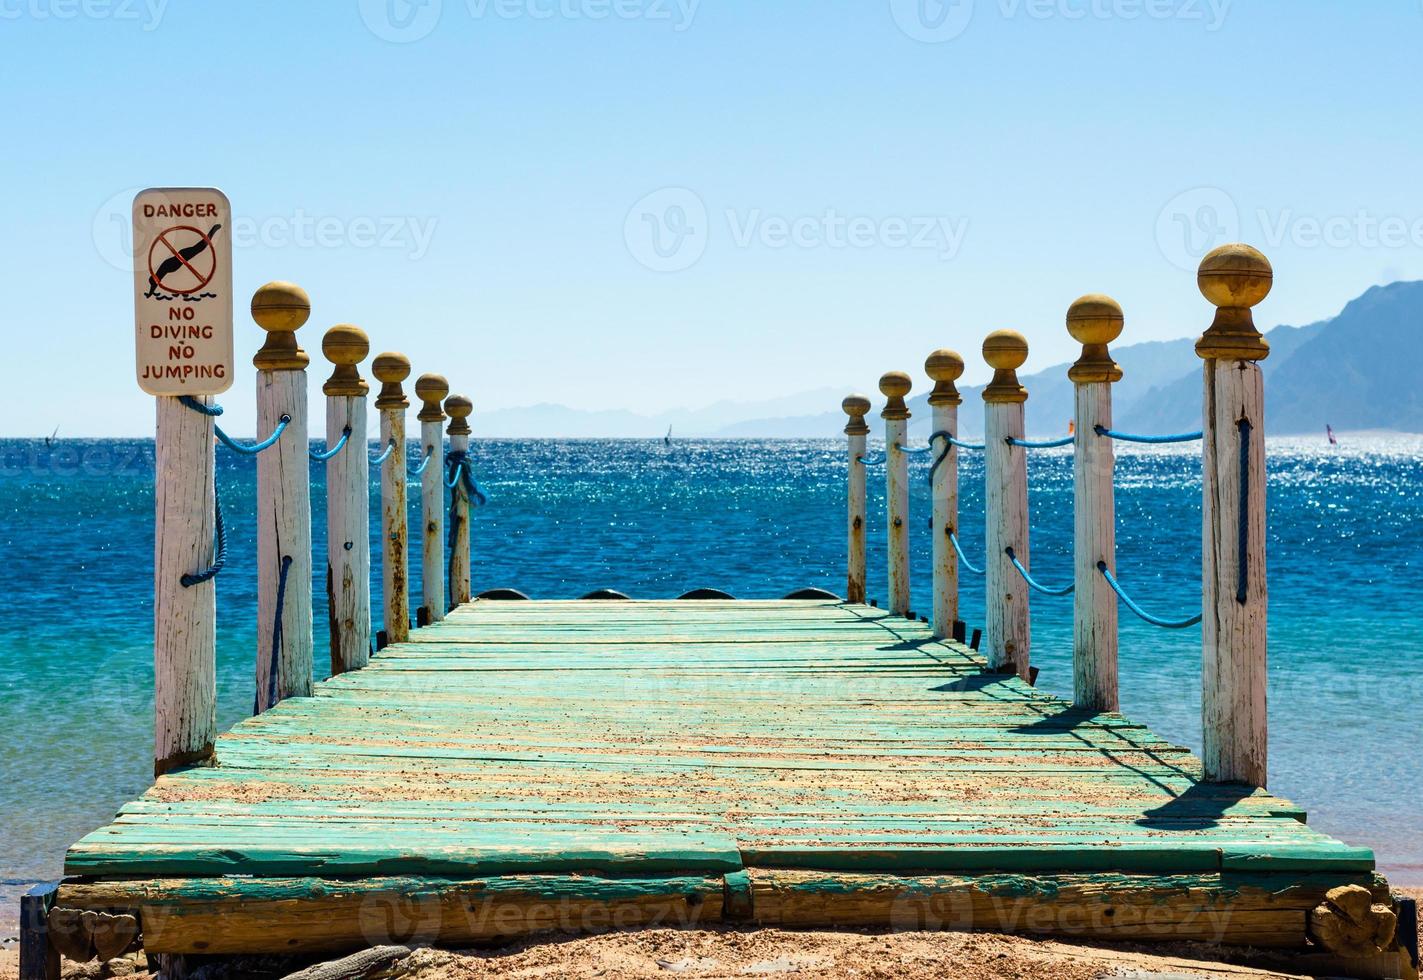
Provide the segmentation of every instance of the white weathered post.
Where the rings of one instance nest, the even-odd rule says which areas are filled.
[[[951,440],[957,436],[958,406],[963,403],[955,384],[966,368],[962,358],[956,351],[941,349],[930,354],[925,364],[926,373],[936,384],[928,399],[932,412],[933,433],[949,433],[932,439],[931,447],[936,463],[931,484],[932,502],[932,626],[935,637],[951,638],[958,616],[959,585],[957,557],[949,537],[957,531],[958,509],[958,450]]]
[[[996,373],[982,394],[985,404],[986,612],[985,634],[989,667],[1029,679],[1031,642],[1029,590],[1006,553],[1011,547],[1024,566],[1030,568],[1026,463],[1025,449],[1010,444],[1010,440],[1025,437],[1024,403],[1028,396],[1015,371],[1026,362],[1029,348],[1024,337],[1015,331],[1001,330],[989,334],[983,345],[983,356]]]
[[[371,643],[371,597],[369,511],[369,457],[366,444],[369,384],[359,375],[358,366],[370,352],[366,333],[353,325],[339,325],[328,330],[323,340],[323,354],[336,367],[322,389],[327,397],[327,446],[334,446],[345,436],[346,446],[326,463],[328,556],[327,578],[331,644],[331,669],[333,676],[362,668],[369,662]]]
[[[440,375],[424,374],[416,381],[416,394],[423,404],[418,419],[421,423],[422,464],[424,468],[421,475],[422,507],[422,580],[423,621],[429,623],[442,621],[447,615],[445,555],[445,474],[444,423],[446,419],[442,404],[449,392],[449,383]]]
[[[258,638],[256,711],[260,714],[286,698],[310,696],[313,682],[312,546],[307,378],[308,355],[297,345],[296,332],[310,316],[310,301],[305,291],[292,283],[274,282],[259,288],[252,299],[252,317],[269,335],[253,362],[257,369],[258,432],[263,438],[274,431],[284,417],[290,421],[275,445],[258,455]]]
[[[1274,274],[1266,257],[1248,245],[1234,244],[1215,249],[1202,260],[1198,275],[1199,289],[1218,310],[1213,323],[1195,347],[1204,364],[1203,517],[1203,763],[1207,780],[1265,787],[1267,780],[1267,680],[1266,490],[1263,376],[1257,363],[1268,355],[1270,348],[1253,323],[1252,309],[1270,294]]]
[[[383,600],[384,630],[387,642],[396,643],[408,641],[411,626],[408,581],[408,518],[406,438],[406,412],[409,406],[402,384],[411,374],[410,362],[403,354],[388,352],[377,355],[372,366],[373,374],[383,385],[375,404],[380,414],[382,454],[389,450],[381,467],[381,484]]]
[[[911,416],[904,399],[913,386],[908,374],[901,372],[889,372],[881,377],[879,387],[887,402],[880,416],[885,420],[886,488],[888,544],[888,575],[889,609],[895,615],[908,617],[911,607],[908,527],[909,513],[908,458],[901,448],[907,441],[907,423]]]
[[[452,490],[452,514],[455,525],[453,530],[450,563],[450,602],[454,605],[461,605],[472,601],[471,546],[471,502],[461,479]],[[473,410],[472,400],[462,395],[453,395],[445,401],[445,412],[451,419],[448,429],[451,455],[463,458],[468,454],[471,429],[467,421]]]
[[[216,732],[216,585],[212,580],[185,586],[184,579],[212,566],[214,558],[215,506],[214,419],[183,404],[177,397],[158,396],[155,443],[155,727],[155,777],[182,767],[211,763]],[[198,398],[205,405],[212,405],[212,398]]]
[[[866,511],[867,489],[866,467],[861,461],[867,450],[867,437],[870,431],[864,417],[871,410],[871,402],[866,396],[855,394],[844,398],[842,408],[849,418],[845,431],[848,441],[848,551],[846,600],[851,603],[863,604],[866,600]]]
[[[231,389],[234,370],[232,260],[227,233],[214,240],[214,232],[231,226],[231,203],[216,188],[161,188],[141,191],[132,203],[136,376],[140,389],[155,397],[154,704],[154,769],[156,777],[186,766],[212,764],[216,726],[216,576],[220,570],[215,557],[216,501],[213,398]],[[32,896],[42,922],[24,934],[21,975],[33,964],[58,979],[58,955],[45,941],[42,930],[43,902]],[[174,216],[202,217],[207,234]],[[188,297],[201,291],[201,303]]]
[[[1118,601],[1098,567],[1102,561],[1115,576],[1114,452],[1112,440],[1096,435],[1096,427],[1112,428],[1112,384],[1122,379],[1121,368],[1112,360],[1107,346],[1121,335],[1124,321],[1120,305],[1105,295],[1087,295],[1074,302],[1067,313],[1067,330],[1083,347],[1081,357],[1067,372],[1075,387],[1074,513],[1074,701],[1077,706],[1098,711],[1118,711]]]

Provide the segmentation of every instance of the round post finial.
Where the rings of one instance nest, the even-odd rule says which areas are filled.
[[[358,366],[369,355],[369,339],[365,332],[354,325],[340,324],[329,329],[323,337],[322,346],[323,355],[335,366],[332,374],[323,387],[323,393],[328,396],[341,396],[364,397],[369,393],[369,384],[359,375]]]
[[[983,343],[982,351],[985,361],[996,371],[992,380],[982,393],[983,401],[991,403],[1021,403],[1027,401],[1028,393],[1019,381],[1016,372],[1026,361],[1029,350],[1026,339],[1020,333],[1010,330],[999,330],[990,333]]]
[[[447,418],[441,404],[450,392],[449,382],[443,376],[427,373],[418,378],[415,386],[416,396],[424,403],[417,419],[422,422],[443,422]]]
[[[1219,359],[1256,361],[1266,359],[1270,347],[1254,325],[1251,309],[1268,297],[1273,285],[1273,270],[1267,258],[1251,246],[1237,243],[1221,246],[1205,256],[1198,270],[1198,287],[1207,300],[1218,308],[1213,324],[1196,343],[1196,353],[1203,359]]]
[[[842,409],[849,417],[849,421],[844,431],[848,435],[866,435],[871,431],[864,419],[865,415],[871,410],[871,403],[869,397],[859,394],[853,394],[842,400]]]
[[[254,320],[268,335],[263,346],[253,358],[254,366],[263,371],[305,370],[309,364],[310,358],[297,344],[296,331],[307,322],[311,311],[309,295],[302,288],[292,283],[278,281],[265,284],[256,291],[251,302],[251,312]]]
[[[904,399],[912,389],[912,380],[906,372],[891,371],[883,375],[879,383],[879,389],[886,398],[886,403],[881,413],[881,418],[888,420],[908,420],[911,416]]]
[[[472,401],[467,396],[455,394],[447,398],[444,404],[444,410],[451,419],[447,432],[451,436],[467,436],[471,434],[472,430],[467,420],[473,411]]]
[[[386,352],[377,356],[372,363],[372,371],[377,380],[382,381],[382,389],[375,403],[378,409],[408,408],[410,403],[403,390],[402,382],[408,378],[411,372],[411,363],[405,355],[394,352]]]
[[[1111,357],[1107,346],[1119,337],[1124,327],[1124,316],[1120,306],[1114,299],[1103,294],[1087,294],[1072,303],[1067,313],[1066,324],[1069,334],[1083,346],[1081,357],[1069,370],[1068,376],[1074,383],[1117,382],[1123,377],[1120,367]]]
[[[960,405],[963,401],[954,383],[964,374],[965,363],[960,354],[950,349],[939,349],[930,354],[925,363],[925,373],[935,382],[935,386],[928,399],[929,405]]]

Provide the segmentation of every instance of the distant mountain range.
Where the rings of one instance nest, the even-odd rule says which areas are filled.
[[[1346,306],[1337,317],[1300,327],[1279,326],[1266,333],[1272,354],[1261,364],[1266,377],[1266,427],[1273,434],[1322,433],[1327,423],[1337,430],[1388,430],[1423,432],[1423,282],[1399,282],[1372,288]],[[1139,432],[1174,432],[1201,427],[1202,381],[1193,339],[1135,344],[1111,350],[1125,374],[1114,390],[1114,418],[1123,426]],[[1065,434],[1073,412],[1073,387],[1066,375],[1068,364],[1060,364],[1021,378],[1030,393],[1026,414],[1028,434],[1039,437]],[[836,435],[844,428],[844,414],[834,411],[792,418],[749,419],[723,428],[718,436],[807,437]],[[982,434],[981,387],[962,387],[961,432],[967,438]],[[911,399],[911,434],[922,441],[931,431],[927,392]]]
[[[1266,333],[1272,352],[1265,361],[1267,430],[1276,434],[1321,433],[1327,423],[1340,431],[1369,429],[1423,432],[1423,282],[1399,282],[1369,289],[1334,318],[1299,327],[1279,326]],[[721,402],[702,408],[646,416],[627,411],[585,411],[549,404],[495,411],[479,417],[478,433],[494,437],[518,436],[659,438],[670,428],[679,437],[815,438],[839,436],[846,420],[836,407],[848,389],[827,388],[754,403]],[[1192,338],[1112,348],[1125,376],[1114,388],[1114,416],[1122,426],[1141,432],[1169,432],[1201,427],[1201,374]],[[1021,377],[1029,392],[1027,427],[1030,436],[1064,435],[1073,411],[1073,388],[1064,363]],[[982,435],[981,387],[962,387],[961,434],[970,439]],[[912,436],[922,441],[930,432],[930,412],[925,391],[910,400]]]
[[[826,388],[759,401],[741,403],[721,401],[699,409],[681,409],[654,415],[644,415],[625,410],[588,411],[547,403],[514,409],[494,410],[476,417],[479,435],[498,438],[515,437],[600,438],[661,438],[670,428],[676,437],[697,437],[720,436],[725,428],[747,421],[806,416],[826,405],[838,405],[846,389]]]

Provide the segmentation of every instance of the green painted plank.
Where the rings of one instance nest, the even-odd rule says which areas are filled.
[[[279,842],[184,844],[138,842],[116,846],[94,843],[92,834],[71,848],[64,863],[66,875],[152,875],[170,877],[225,874],[292,875],[330,874],[335,875],[448,874],[482,876],[528,873],[571,873],[612,869],[631,876],[659,873],[718,874],[740,868],[739,852],[731,838],[709,831],[670,832],[647,829],[625,834],[585,829],[541,839],[527,832],[484,830],[478,842],[454,843],[431,836],[419,849],[409,850],[373,842],[367,844],[334,837],[322,842],[285,847]]]

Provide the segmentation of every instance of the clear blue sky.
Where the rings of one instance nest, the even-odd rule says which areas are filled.
[[[1072,356],[1061,318],[1071,299],[1090,290],[1115,294],[1129,317],[1124,342],[1193,335],[1210,321],[1189,269],[1215,237],[1240,237],[1264,249],[1277,267],[1276,292],[1258,314],[1261,325],[1319,320],[1374,283],[1423,276],[1418,52],[1423,46],[1423,9],[1417,0],[842,0],[335,0],[322,3],[172,0],[0,0],[0,72],[5,89],[4,220],[0,274],[8,365],[5,434],[151,434],[152,406],[133,381],[132,301],[126,242],[131,193],[149,185],[219,185],[234,201],[238,295],[274,277],[307,287],[315,310],[303,336],[320,381],[319,333],[338,321],[365,326],[378,349],[403,349],[421,370],[441,370],[483,410],[540,402],[651,411],[724,399],[749,400],[836,384],[869,390],[884,369],[919,370],[929,349],[953,345],[968,355],[971,381],[985,374],[977,349],[987,330],[1010,326],[1028,335],[1037,368]],[[234,432],[252,431],[252,370],[245,366],[226,402]],[[261,333],[239,309],[238,364],[249,365]]]

